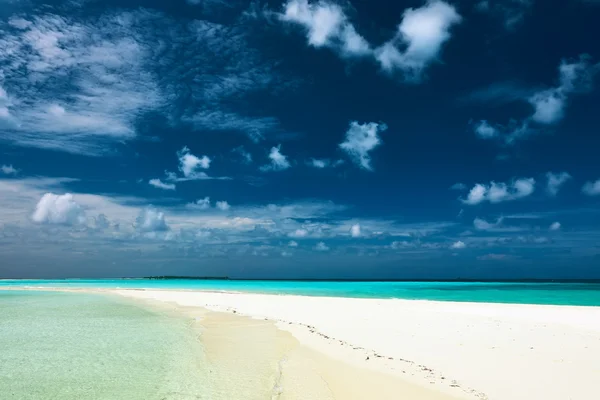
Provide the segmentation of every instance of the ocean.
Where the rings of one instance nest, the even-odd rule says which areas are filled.
[[[392,282],[388,281],[374,282],[303,281],[218,280],[176,279],[66,279],[64,280],[0,280],[0,289],[4,286],[82,288],[130,288],[206,290],[217,291],[232,291],[313,296],[351,297],[366,298],[389,298],[446,301],[558,305],[600,306],[600,283],[504,283],[482,282]]]

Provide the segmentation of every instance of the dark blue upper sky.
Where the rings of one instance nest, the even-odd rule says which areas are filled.
[[[407,1],[227,1],[223,0],[129,1],[0,1],[0,277],[44,276],[228,275],[250,277],[390,277],[419,278],[600,277],[600,113],[600,41],[600,2],[591,0]]]

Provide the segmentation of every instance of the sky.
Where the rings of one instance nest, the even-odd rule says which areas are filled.
[[[168,1],[0,0],[0,278],[102,277],[172,275],[254,278],[487,278],[600,278],[600,26],[600,1],[590,0],[271,1],[181,0]]]

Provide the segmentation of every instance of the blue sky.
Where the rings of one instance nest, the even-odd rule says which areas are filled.
[[[171,1],[0,1],[0,277],[208,275],[247,277],[439,278],[600,277],[600,83],[599,2],[590,0],[408,1],[273,1],[177,0]]]

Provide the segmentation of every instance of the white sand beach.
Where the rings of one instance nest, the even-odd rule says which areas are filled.
[[[157,300],[184,306],[202,307],[215,311],[225,311],[264,320],[276,321],[279,328],[288,331],[307,348],[352,367],[397,376],[407,382],[458,398],[484,398],[506,400],[536,399],[555,400],[585,400],[595,397],[600,375],[600,307],[587,307],[445,302],[380,299],[335,298],[190,291],[151,290],[109,290],[113,293],[132,298]]]

